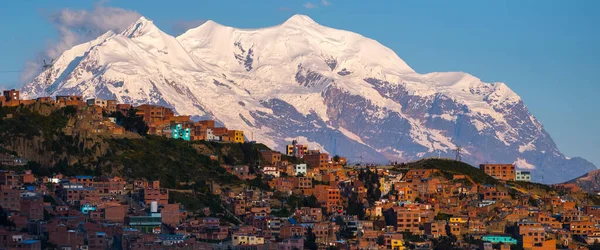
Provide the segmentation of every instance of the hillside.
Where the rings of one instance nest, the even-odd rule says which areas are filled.
[[[487,184],[496,185],[500,183],[492,177],[488,175],[483,171],[466,163],[452,160],[448,159],[428,158],[417,161],[404,164],[400,166],[401,168],[416,169],[435,169],[439,170],[443,173],[456,174],[463,174],[468,176],[475,182],[481,184]]]
[[[565,183],[572,183],[576,184],[584,190],[588,192],[595,193],[597,193],[600,188],[600,170],[594,170],[580,177],[567,182]]]
[[[64,52],[51,67],[21,89],[24,98],[76,94],[88,98],[116,99],[119,103],[143,104],[147,103],[168,106],[181,115],[214,119],[228,127],[250,132],[271,148],[282,150],[285,144],[294,139],[313,148],[319,148],[332,154],[347,155],[350,162],[384,163],[390,161],[411,161],[433,156],[452,157],[454,148],[461,147],[464,161],[473,165],[485,162],[516,163],[519,168],[535,171],[534,180],[555,183],[572,179],[596,168],[589,161],[576,157],[570,158],[561,153],[543,126],[528,110],[521,98],[504,83],[487,83],[476,77],[462,72],[435,72],[422,74],[415,71],[392,50],[374,40],[349,31],[335,29],[321,25],[307,16],[295,15],[282,24],[260,29],[238,29],[209,21],[176,37],[164,33],[149,19],[142,17],[121,33],[109,32],[91,41],[76,46]]]
[[[259,158],[259,149],[265,149],[263,144],[225,144],[213,142],[188,142],[153,136],[141,136],[131,133],[121,136],[87,134],[77,129],[78,117],[83,111],[70,107],[60,109],[38,104],[34,107],[0,108],[0,149],[17,155],[30,161],[29,166],[36,174],[47,175],[58,172],[68,175],[86,174],[101,175],[120,175],[126,178],[144,178],[150,180],[159,180],[166,188],[176,188],[180,182],[193,183],[203,181],[212,181],[226,185],[236,185],[242,182],[225,171],[219,164],[255,164]],[[216,156],[218,160],[211,160],[210,155]]]

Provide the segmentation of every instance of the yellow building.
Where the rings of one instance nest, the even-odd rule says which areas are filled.
[[[229,137],[229,141],[231,142],[238,143],[244,143],[244,136],[243,131],[239,130],[228,130],[227,133],[227,137]]]
[[[391,242],[391,246],[392,250],[406,250],[406,248],[402,239],[392,239]]]
[[[380,190],[382,195],[384,195],[388,194],[391,190],[392,186],[392,182],[384,177],[381,177],[379,181],[380,183]]]
[[[449,222],[452,223],[466,223],[468,222],[468,218],[464,217],[452,217]]]
[[[264,243],[264,237],[260,237],[252,235],[244,234],[234,234],[232,238],[232,244],[233,246],[246,245],[263,245]]]

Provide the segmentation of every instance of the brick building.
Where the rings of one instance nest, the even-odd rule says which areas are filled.
[[[272,165],[277,165],[280,161],[281,163],[281,153],[274,151],[268,150],[264,150],[260,152],[263,159],[264,159],[265,163]]]
[[[136,114],[143,117],[144,121],[148,124],[150,124],[154,122],[169,119],[169,118],[174,116],[174,114],[172,110],[162,106],[145,104],[135,107],[137,109]]]
[[[385,221],[387,225],[395,226],[397,232],[403,232],[420,233],[419,225],[421,224],[421,210],[402,207],[393,207],[384,212]]]
[[[163,205],[168,204],[168,199],[169,197],[168,190],[163,188],[147,188],[141,190],[141,196],[143,197],[145,204],[150,205],[152,201],[157,201],[159,205]]]
[[[497,179],[507,181],[514,181],[516,177],[515,165],[513,164],[481,164],[480,169],[484,171],[487,174]]]
[[[9,188],[3,185],[1,190],[0,188],[0,206],[5,209],[13,211],[20,211],[20,190],[19,190],[15,188]]]
[[[325,153],[314,153],[316,154],[304,155],[303,159],[304,159],[309,168],[317,168],[322,170],[326,170],[328,168],[329,160],[329,154]]]

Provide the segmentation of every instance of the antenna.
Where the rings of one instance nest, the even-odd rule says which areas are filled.
[[[51,81],[53,68],[54,64],[54,59],[52,59],[48,64],[44,58],[43,61],[43,66],[42,64],[43,71],[47,71],[46,74],[46,78],[45,83],[46,85],[50,85]]]
[[[456,153],[455,160],[457,161],[461,161],[461,156],[462,148],[460,146],[456,146],[458,147],[454,150]]]

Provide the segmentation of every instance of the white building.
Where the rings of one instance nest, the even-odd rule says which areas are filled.
[[[95,105],[104,108],[106,108],[108,104],[107,101],[99,98],[95,98],[93,99],[88,99],[86,102],[88,106],[92,106]]]
[[[529,171],[525,171],[517,170],[515,172],[515,181],[519,181],[530,182],[531,180],[531,173]]]
[[[305,176],[306,176],[307,172],[307,164],[296,164],[294,167],[295,175],[297,175],[301,174]]]
[[[277,178],[280,177],[280,172],[277,167],[271,166],[264,166],[263,169],[263,173],[266,175],[270,175]]]
[[[209,141],[216,141],[220,140],[220,138],[216,136],[214,136],[212,129],[208,128],[206,130],[206,140]]]

